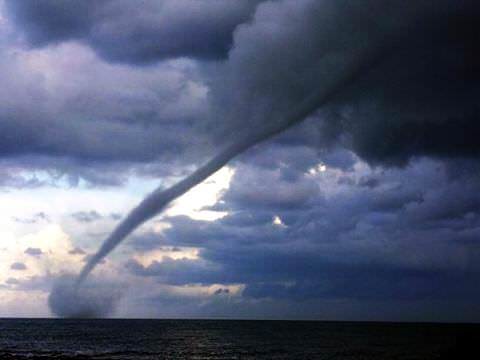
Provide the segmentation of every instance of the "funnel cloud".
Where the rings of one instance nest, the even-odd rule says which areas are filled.
[[[369,67],[375,57],[361,53],[361,55],[356,54],[348,59],[347,63],[330,86],[326,84],[316,93],[307,99],[282,121],[274,122],[272,126],[259,129],[259,132],[250,134],[220,153],[188,177],[166,190],[159,188],[146,198],[121,222],[87,263],[79,275],[77,284],[81,284],[98,263],[106,256],[127,236],[137,227],[160,212],[168,204],[207,178],[226,164],[232,159],[253,146],[282,132],[306,118],[319,107],[352,81],[360,74],[365,67]]]
[[[160,212],[164,207],[221,168],[233,158],[259,143],[281,133],[309,117],[322,106],[327,104],[359,78],[363,76],[382,61],[383,57],[396,49],[403,36],[403,31],[411,25],[428,7],[421,5],[417,6],[415,13],[411,14],[411,9],[400,11],[401,14],[410,15],[399,25],[395,21],[384,23],[383,19],[375,19],[372,24],[362,22],[368,14],[362,13],[356,6],[343,5],[332,9],[325,8],[330,15],[355,20],[345,29],[343,25],[338,29],[346,33],[338,33],[340,39],[344,36],[363,37],[363,42],[334,45],[330,48],[324,49],[325,53],[317,65],[320,69],[322,76],[317,86],[296,103],[291,104],[291,108],[273,117],[265,114],[254,124],[251,119],[246,119],[247,129],[238,126],[234,131],[238,134],[240,139],[222,151],[188,177],[166,190],[159,188],[143,200],[115,229],[85,266],[79,275],[77,284],[81,284],[98,263],[106,256],[127,236],[137,227]],[[327,27],[325,38],[328,42],[332,30]],[[391,13],[392,9],[384,8],[387,13]],[[395,20],[401,15],[396,14]],[[256,116],[262,116],[260,112]]]

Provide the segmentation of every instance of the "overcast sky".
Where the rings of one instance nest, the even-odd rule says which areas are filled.
[[[154,188],[174,184],[241,137],[254,136],[280,123],[314,93],[331,93],[326,103],[318,104],[308,118],[285,132],[251,148],[136,231],[94,270],[90,286],[111,290],[118,299],[115,317],[170,317],[283,318],[359,320],[480,321],[480,129],[478,104],[480,67],[476,35],[479,31],[480,7],[475,1],[325,0],[142,0],[0,0],[0,316],[51,316],[46,299],[55,281],[67,274],[77,274],[118,222]],[[353,67],[356,71],[338,86],[332,85]]]

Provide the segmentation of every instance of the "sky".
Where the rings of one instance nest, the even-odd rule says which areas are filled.
[[[107,293],[116,300],[109,317],[302,319],[401,321],[480,321],[480,291],[477,284],[480,271],[480,127],[478,112],[480,62],[475,38],[480,22],[480,6],[473,0],[402,1],[294,0],[80,0],[0,0],[0,271],[0,317],[54,317],[48,305],[49,292],[61,279],[78,274],[119,222],[152,190],[172,186],[239,139],[255,139],[279,127],[287,130],[252,146],[140,227],[101,261],[88,278],[87,291]]]

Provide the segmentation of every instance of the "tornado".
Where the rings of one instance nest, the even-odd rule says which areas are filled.
[[[307,118],[323,105],[327,103],[356,79],[371,68],[380,58],[379,54],[386,53],[377,49],[376,50],[368,49],[357,49],[351,51],[341,60],[341,64],[337,64],[334,74],[329,74],[316,92],[305,98],[296,108],[289,112],[281,119],[265,123],[254,129],[249,129],[239,140],[227,147],[190,175],[167,189],[158,188],[149,195],[123,219],[106,239],[98,250],[86,264],[76,279],[76,287],[80,286],[99,262],[113,250],[131,233],[139,226],[148,220],[157,215],[170,203],[210,176],[225,165],[231,160],[248,149],[286,130]]]

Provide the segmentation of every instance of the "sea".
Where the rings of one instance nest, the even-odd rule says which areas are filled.
[[[382,323],[298,321],[166,320],[144,320],[100,319],[96,320],[54,319],[0,319],[0,359],[195,359],[353,359],[480,359],[480,325],[407,323]]]

